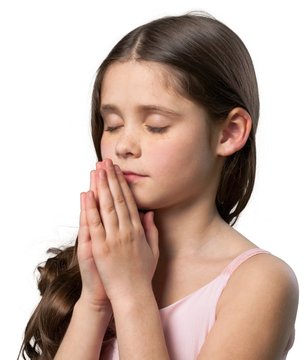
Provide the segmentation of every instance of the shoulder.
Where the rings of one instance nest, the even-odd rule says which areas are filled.
[[[219,346],[223,341],[226,345],[222,353],[227,351],[231,354],[230,358],[245,359],[280,359],[292,344],[294,337],[294,326],[298,302],[298,285],[296,277],[291,267],[279,258],[269,254],[258,254],[246,260],[232,274],[225,288],[217,305],[216,321],[208,337],[207,342],[201,353],[213,359],[225,359],[223,354],[215,356],[212,354],[219,354]]]
[[[262,253],[253,256],[244,261],[241,265],[237,267],[232,274],[221,299],[221,305],[223,306],[224,301],[228,300],[228,296],[235,297],[237,293],[240,297],[242,293],[244,296],[251,297],[252,292],[259,299],[270,295],[278,299],[286,296],[290,297],[290,300],[297,300],[298,288],[298,284],[296,276],[292,268],[285,262],[281,259],[268,253]]]
[[[251,305],[254,310],[259,311],[265,317],[283,317],[295,312],[296,313],[298,301],[298,283],[295,273],[289,265],[281,259],[273,255],[264,253],[253,256],[242,263],[232,274],[218,304],[217,311],[217,316],[221,312],[227,311],[234,306],[239,305],[244,309],[249,309]]]
[[[278,257],[268,253],[259,253],[247,259],[239,266],[234,271],[230,278],[229,286],[242,286],[244,282],[247,287],[247,283],[251,282],[255,283],[257,281],[259,285],[267,286],[270,285],[271,290],[275,290],[278,284],[286,286],[297,287],[297,281],[296,276],[292,268],[284,261]],[[273,280],[277,281],[276,286],[274,286]]]

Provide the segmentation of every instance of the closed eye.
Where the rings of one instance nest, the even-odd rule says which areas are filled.
[[[163,133],[167,130],[169,126],[159,127],[154,127],[147,125],[147,128],[150,132],[155,133]]]
[[[153,133],[163,133],[167,130],[169,126],[159,127],[155,127],[147,125],[148,126],[146,126],[149,131]],[[103,131],[108,132],[114,132],[118,130],[121,126],[109,126]]]
[[[113,132],[120,128],[120,126],[117,126],[113,127],[109,126],[105,129],[104,130],[104,131]]]

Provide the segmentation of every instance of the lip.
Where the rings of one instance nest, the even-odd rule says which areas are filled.
[[[122,171],[123,174],[127,182],[132,183],[136,182],[148,176],[146,175],[135,173],[131,171]]]

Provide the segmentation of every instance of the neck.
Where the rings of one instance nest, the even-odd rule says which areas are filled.
[[[192,254],[198,252],[210,251],[215,241],[218,237],[222,226],[227,226],[218,213],[214,203],[210,203],[200,199],[200,200],[191,204],[187,204],[173,208],[159,209],[155,211],[155,223],[159,232],[160,256],[169,258]]]

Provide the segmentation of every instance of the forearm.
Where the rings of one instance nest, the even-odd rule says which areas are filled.
[[[145,360],[143,359],[152,360],[165,360],[169,359],[163,331],[158,306],[152,292],[143,296],[131,298],[126,297],[120,301],[112,302],[117,332],[117,336],[120,358],[122,360]]]
[[[97,308],[91,307],[87,304],[79,300],[75,305],[70,323],[62,342],[58,350],[54,360],[98,360],[104,336],[112,314],[111,307],[101,308]]]

